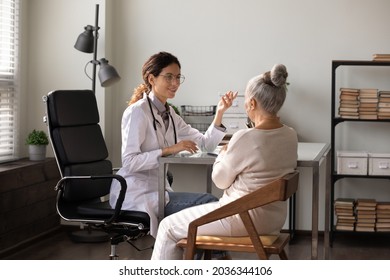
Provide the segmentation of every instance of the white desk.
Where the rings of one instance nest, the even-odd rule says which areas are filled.
[[[319,169],[323,162],[327,162],[327,167],[326,184],[329,184],[329,178],[330,166],[329,157],[330,145],[323,143],[298,143],[298,167],[309,167],[313,169],[312,194],[312,242],[311,259],[318,259],[318,236],[319,194]],[[207,179],[207,191],[211,192],[212,183],[211,178],[211,174],[212,166],[215,160],[214,156],[207,155],[205,152],[200,154],[191,155],[178,155],[159,158],[159,199],[158,220],[160,221],[164,218],[165,196],[165,188],[167,168],[169,163],[180,164],[199,164],[208,166]],[[326,251],[324,255],[328,255]]]

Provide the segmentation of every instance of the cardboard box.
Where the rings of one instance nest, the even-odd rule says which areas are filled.
[[[388,153],[369,153],[368,155],[369,165],[369,169],[368,174],[373,176],[377,175],[382,176],[390,176],[390,154]]]
[[[368,153],[366,152],[344,151],[337,151],[337,173],[339,174],[350,175],[367,175],[368,173]]]

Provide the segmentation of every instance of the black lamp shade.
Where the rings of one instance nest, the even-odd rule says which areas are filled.
[[[102,87],[106,87],[110,86],[121,79],[121,78],[114,67],[108,64],[108,61],[104,58],[103,58],[99,60],[99,62],[100,68],[98,74],[99,79]]]
[[[94,44],[93,27],[89,25],[85,27],[85,31],[79,35],[76,42],[74,46],[77,50],[87,53],[93,53],[94,49]]]

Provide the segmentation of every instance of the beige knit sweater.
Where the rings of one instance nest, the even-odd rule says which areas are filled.
[[[224,205],[251,192],[260,187],[294,170],[297,165],[297,133],[291,128],[284,125],[283,127],[269,130],[257,129],[256,128],[240,130],[233,135],[228,145],[226,152],[222,152],[217,158],[213,167],[212,178],[217,187],[225,190],[219,204]],[[257,220],[258,230],[264,232],[277,231],[282,227],[285,221],[287,213],[287,206],[286,202],[277,202],[252,212],[252,217]]]

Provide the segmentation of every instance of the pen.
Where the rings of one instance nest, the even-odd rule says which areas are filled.
[[[218,155],[214,153],[209,152],[206,154],[214,157],[217,157]]]

